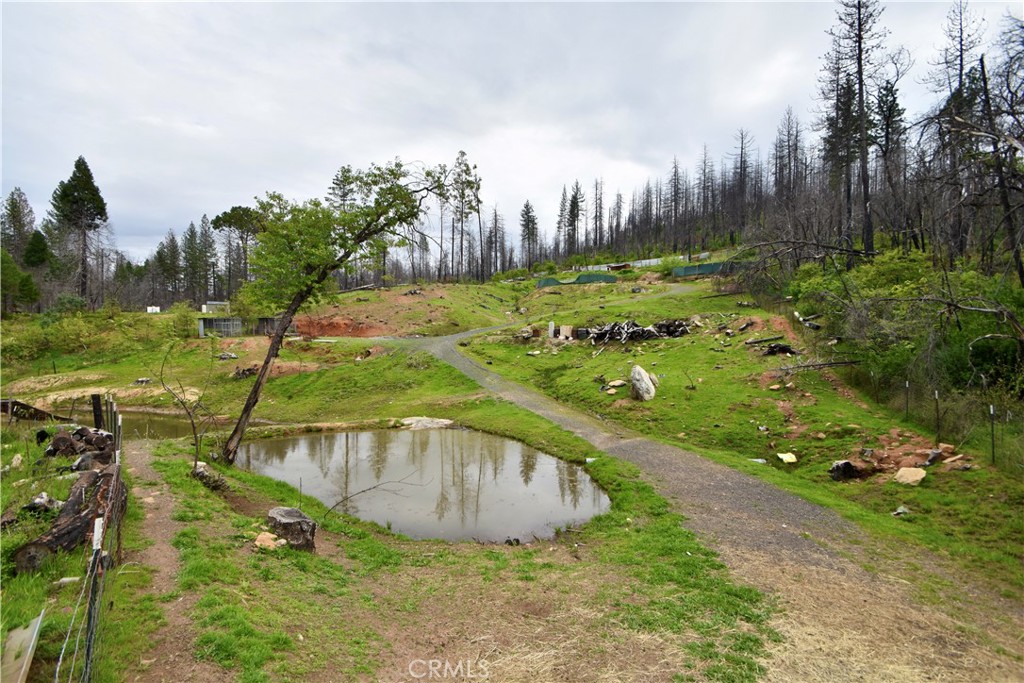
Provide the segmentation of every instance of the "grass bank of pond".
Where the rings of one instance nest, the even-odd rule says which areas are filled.
[[[532,625],[561,642],[548,663],[534,662],[533,666],[555,666],[558,656],[594,657],[594,667],[635,676],[652,662],[619,657],[655,642],[661,665],[670,662],[676,675],[723,680],[756,680],[768,640],[777,637],[767,624],[774,608],[759,591],[735,584],[715,555],[698,542],[632,466],[601,455],[580,439],[513,405],[483,398],[451,407],[464,416],[464,426],[510,425],[524,443],[584,468],[610,496],[610,509],[587,524],[563,530],[555,539],[517,545],[413,541],[352,517],[333,513],[318,499],[287,484],[237,468],[220,468],[236,494],[227,499],[207,491],[187,476],[190,460],[181,443],[163,442],[155,465],[179,497],[178,519],[187,525],[175,538],[183,559],[179,589],[198,591],[199,642],[220,642],[226,627],[212,616],[228,608],[255,633],[252,649],[271,652],[265,657],[233,651],[210,655],[221,665],[240,672],[243,679],[269,674],[274,680],[298,680],[324,670],[343,678],[367,671],[379,678],[403,673],[394,655],[416,641],[417,628],[439,629],[437,607],[449,609],[442,621],[509,646],[521,636],[523,604],[535,610],[544,602],[545,619]],[[262,518],[229,502],[238,497],[267,504],[298,505],[324,526],[316,559],[286,550],[252,554],[248,549]],[[344,631],[362,645],[335,643],[324,653],[310,653],[311,642],[323,646],[328,636],[313,626],[326,612],[345,615]],[[252,604],[287,604],[287,615],[273,615]],[[499,658],[491,663],[493,675],[516,662]],[[585,631],[586,642],[569,643]],[[287,635],[300,628],[303,640]]]
[[[523,680],[530,673],[555,676],[570,661],[627,678],[664,678],[754,681],[760,674],[767,644],[777,636],[768,625],[774,607],[759,591],[733,583],[723,565],[684,528],[680,519],[631,466],[598,453],[582,440],[513,405],[483,397],[448,401],[444,413],[466,427],[502,434],[584,469],[611,498],[607,511],[582,526],[565,529],[554,539],[517,545],[413,541],[369,522],[330,512],[321,501],[287,484],[236,468],[218,467],[232,487],[227,496],[209,491],[188,475],[192,455],[186,439],[161,441],[154,450],[153,465],[175,497],[173,544],[182,562],[172,591],[155,595],[148,591],[152,569],[119,572],[110,590],[118,596],[116,641],[121,651],[143,653],[132,661],[104,648],[100,680],[121,681],[137,673],[166,606],[181,599],[195,605],[189,616],[195,635],[191,654],[238,681],[383,678],[406,675],[409,662],[440,647],[422,634],[449,634],[443,650],[454,658],[487,662],[492,676]],[[3,579],[4,631],[22,624],[47,597],[49,583],[74,572],[82,557],[64,553],[34,576],[14,576],[8,560],[14,538],[5,532]],[[299,506],[322,524],[316,556],[287,550],[254,551],[252,543],[270,506]],[[59,648],[62,620],[49,617],[39,654],[46,662]],[[133,495],[129,507],[136,511],[129,532],[134,549],[144,544],[143,502]],[[539,637],[547,640],[544,655],[516,650]],[[317,427],[257,427],[253,437]],[[160,481],[132,479],[146,497]],[[4,503],[16,497],[5,477]],[[388,421],[369,421],[348,427],[384,426]],[[0,456],[6,465],[14,445]],[[5,431],[5,443],[20,443]],[[66,590],[56,602],[71,598]]]

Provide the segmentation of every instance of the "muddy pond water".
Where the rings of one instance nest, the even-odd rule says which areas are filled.
[[[478,432],[453,429],[426,429],[314,434],[249,442],[240,447],[236,466],[289,483],[341,512],[374,522],[411,537],[501,542],[514,538],[523,542],[552,536],[557,528],[579,523],[608,510],[609,498],[581,468],[512,440]]]
[[[121,410],[123,435],[125,439],[175,439],[192,435],[191,426],[187,418],[182,415],[153,413],[140,411],[129,411]]]

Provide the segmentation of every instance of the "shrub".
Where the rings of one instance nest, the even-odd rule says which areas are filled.
[[[188,339],[197,336],[197,325],[198,315],[187,302],[177,302],[168,310],[171,315],[171,332],[175,338],[184,339]]]
[[[76,295],[62,294],[57,297],[55,304],[47,310],[60,315],[71,313],[85,312],[87,304],[83,298]]]

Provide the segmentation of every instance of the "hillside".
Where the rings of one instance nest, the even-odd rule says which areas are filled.
[[[613,498],[609,514],[551,540],[514,547],[404,540],[353,518],[336,519],[308,495],[302,503],[325,524],[317,555],[253,553],[250,542],[267,507],[295,500],[298,492],[239,471],[224,470],[234,492],[223,498],[184,476],[189,463],[173,443],[132,445],[134,504],[148,513],[134,525],[136,560],[152,568],[149,580],[122,586],[125,610],[162,595],[164,627],[136,632],[133,646],[147,652],[134,662],[111,658],[112,679],[160,680],[186,661],[187,680],[236,675],[242,680],[368,680],[400,676],[410,657],[439,656],[488,661],[501,680],[585,680],[590,665],[619,680],[803,680],[857,675],[869,680],[925,680],[933,676],[1007,681],[1019,665],[1020,560],[1024,537],[1014,511],[1024,502],[1024,487],[1011,469],[991,466],[982,439],[950,444],[952,462],[932,468],[917,488],[891,482],[896,469],[931,448],[933,433],[848,387],[834,371],[782,369],[827,360],[810,337],[795,333],[789,312],[749,307],[743,295],[720,295],[706,284],[664,282],[653,274],[625,283],[534,289],[531,282],[348,292],[306,317],[308,338],[289,341],[255,414],[290,426],[254,429],[250,436],[366,424],[413,414],[452,418],[460,425],[505,435],[586,466]],[[67,330],[77,325],[84,350],[51,352],[5,364],[4,395],[66,410],[72,398],[98,389],[112,392],[124,406],[169,407],[159,382],[133,384],[140,377],[158,378],[160,367],[217,413],[231,415],[249,385],[230,373],[262,359],[264,338],[184,340],[166,354],[169,317],[85,316],[57,321]],[[691,331],[679,338],[602,345],[521,335],[522,328],[638,321],[641,325],[683,318]],[[637,363],[659,377],[657,397],[643,404],[609,388]],[[870,448],[875,472],[862,480],[832,481],[827,472],[835,459],[856,461]],[[48,332],[22,320],[4,323],[5,344]],[[799,355],[764,356],[755,340],[781,336]],[[321,624],[320,610],[347,615],[340,644]],[[908,627],[928,646],[913,654],[895,646]],[[1008,453],[1019,447],[1020,435],[1004,429],[999,436]],[[32,610],[18,601],[4,628]],[[223,637],[234,628],[250,633],[232,646]],[[21,496],[4,477],[4,504]],[[19,584],[5,574],[5,606]],[[266,599],[290,606],[284,611],[261,608]],[[25,444],[5,429],[4,444]],[[786,465],[777,454],[794,453],[797,462]],[[223,351],[238,359],[213,360]]]

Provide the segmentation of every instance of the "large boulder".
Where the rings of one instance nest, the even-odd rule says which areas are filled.
[[[632,398],[642,401],[648,401],[654,399],[656,392],[656,388],[649,375],[640,365],[634,365],[631,370],[630,375],[630,385]]]
[[[297,508],[275,507],[268,512],[267,523],[275,534],[287,541],[288,545],[296,549],[311,551],[315,550],[314,539],[317,523]]]

